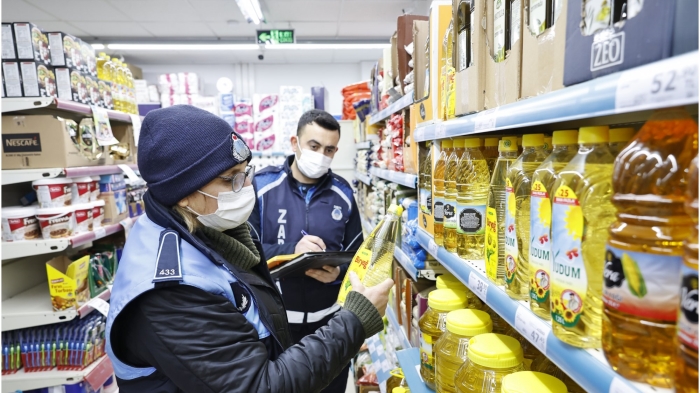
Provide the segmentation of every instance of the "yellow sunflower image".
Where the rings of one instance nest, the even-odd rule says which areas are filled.
[[[559,298],[554,298],[551,303],[552,309],[559,309],[561,305],[561,302]]]
[[[566,227],[568,234],[572,239],[577,240],[581,240],[583,233],[583,219],[582,210],[580,206],[569,206],[567,210],[565,219],[566,223]]]
[[[508,194],[508,198],[507,203],[508,213],[514,217],[516,214],[516,202],[515,193],[513,192],[509,192]]]
[[[576,314],[570,310],[566,310],[563,314],[564,320],[568,323],[573,323],[576,318],[577,314]]]
[[[536,285],[536,280],[533,278],[535,277],[531,278],[530,282],[532,286]]]
[[[544,296],[545,292],[546,291],[542,288],[538,288],[537,290],[537,294],[539,298],[540,297]]]
[[[543,201],[540,205],[538,212],[538,217],[541,224],[544,228],[549,228],[551,224],[551,205],[548,201]]]

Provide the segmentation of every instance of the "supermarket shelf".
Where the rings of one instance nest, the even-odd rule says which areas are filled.
[[[2,302],[2,331],[7,331],[70,321],[78,317],[82,318],[89,314],[94,308],[86,304],[77,309],[72,309],[60,311],[54,311],[51,301],[48,284],[44,282],[28,290],[6,300]],[[111,293],[109,289],[96,296],[104,300],[109,300]],[[4,382],[5,375],[1,378]]]
[[[41,179],[61,177],[74,177],[91,176],[113,174],[118,174],[123,172],[121,168],[117,165],[104,165],[100,166],[75,167],[65,168],[50,168],[28,169],[2,170],[1,180],[3,185],[13,184],[17,183],[30,182]],[[132,170],[138,170],[137,164],[127,164]]]
[[[83,370],[62,370],[54,369],[49,371],[31,372],[25,372],[24,368],[14,374],[2,375],[2,392],[10,392],[37,389],[66,384],[74,384],[84,380],[88,382],[91,386],[101,387],[113,373],[113,367],[109,358],[105,355]]]
[[[431,236],[420,228],[417,233],[418,242],[427,250],[445,267],[466,285],[488,305],[529,340],[549,358],[588,392],[597,393],[623,392],[628,393],[670,392],[670,391],[628,381],[616,374],[605,360],[602,352],[595,350],[584,350],[567,345],[555,337],[551,332],[551,325],[542,320],[529,310],[528,303],[515,301],[508,296],[502,287],[498,287],[487,279],[484,269],[484,261],[466,261],[436,245]]]
[[[357,150],[363,150],[370,149],[372,146],[372,141],[363,141],[365,142],[360,142],[355,144],[356,151]]]
[[[404,349],[412,348],[410,342],[403,327],[398,322],[397,316],[396,316],[395,312],[391,306],[387,306],[385,314],[389,323],[399,336],[400,343],[401,343]]]
[[[363,183],[369,186],[371,186],[371,177],[368,175],[366,175],[356,171],[355,174],[355,178],[362,182]]]
[[[420,356],[418,348],[411,348],[397,351],[397,357],[407,383],[410,389],[411,393],[434,393],[433,391],[426,387],[420,374]]]
[[[396,245],[394,251],[394,256],[395,258],[403,268],[404,270],[414,282],[417,281],[418,275],[418,271],[412,262],[406,254],[400,247],[400,245]]]
[[[420,126],[416,129],[415,137],[416,141],[423,141],[492,131],[568,122],[577,120],[601,117],[698,103],[698,51],[656,62],[629,70],[608,75],[539,96],[525,99],[493,109],[430,125]],[[652,93],[654,78],[662,77],[669,78],[675,77],[676,83],[671,95],[664,92]]]
[[[413,94],[407,94],[391,104],[386,108],[370,116],[369,124],[372,125],[384,120],[389,117],[393,114],[400,111],[404,109],[413,103]]]
[[[50,97],[21,97],[19,98],[2,98],[2,113],[32,111],[30,110],[41,109],[49,111],[54,110],[92,115],[92,108],[88,105],[67,100]],[[113,120],[131,123],[131,119],[130,114],[114,110],[105,109],[108,114],[110,120]]]
[[[370,174],[372,175],[407,187],[416,188],[417,180],[418,176],[411,174],[372,167],[370,170]]]

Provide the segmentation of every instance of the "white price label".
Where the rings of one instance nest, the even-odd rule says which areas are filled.
[[[698,99],[698,63],[695,55],[678,57],[665,61],[660,64],[654,64],[623,72],[617,84],[615,99],[615,108],[619,111],[626,110],[630,108],[638,109],[655,108],[661,106],[672,106],[692,103]]]
[[[531,342],[544,354],[546,353],[547,338],[551,330],[543,321],[529,310],[522,306],[518,306],[515,317],[515,326],[518,331]]]
[[[95,128],[96,138],[99,146],[107,146],[117,144],[120,142],[114,136],[111,127],[108,114],[106,109],[92,105],[94,106],[91,106]]]
[[[441,123],[440,123],[436,125],[435,132],[435,139],[441,139],[445,138],[446,132],[446,128],[445,124]]]
[[[472,271],[469,275],[469,280],[468,285],[472,292],[474,292],[481,299],[485,301],[486,299],[489,284],[476,273]]]
[[[419,127],[418,129],[417,127],[414,133],[414,139],[417,141],[423,141],[425,136],[425,130],[423,127]]]
[[[94,228],[95,239],[99,239],[105,237],[106,235],[106,230],[104,227]]]
[[[109,312],[110,305],[104,300],[100,298],[97,297],[92,299],[86,304],[90,307],[91,307],[99,312],[105,316],[107,316]]]
[[[438,246],[432,238],[429,242],[428,251],[437,259],[438,250]]]
[[[610,384],[609,393],[628,393],[631,391],[630,386],[617,377],[614,377]]]
[[[478,132],[492,130],[496,128],[497,113],[499,108],[496,108],[484,111],[477,114],[474,121],[474,132]]]
[[[140,178],[135,172],[132,168],[125,164],[119,164],[117,165],[132,183],[133,184],[144,183],[145,181]]]

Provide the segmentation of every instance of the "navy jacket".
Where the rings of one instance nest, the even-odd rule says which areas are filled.
[[[304,193],[300,185],[293,177],[290,165],[294,159],[293,155],[288,157],[284,165],[266,168],[256,174],[253,182],[257,197],[255,209],[248,220],[253,229],[252,236],[260,240],[267,258],[271,258],[278,255],[293,254],[297,243],[303,238],[302,230],[311,235],[317,236],[324,240],[327,251],[353,251],[358,249],[363,241],[361,220],[352,189],[346,180],[330,171]],[[287,310],[309,313],[327,309],[333,306],[336,302],[340,284],[347,269],[345,265],[337,281],[331,284],[324,284],[310,277],[280,279],[280,286]]]

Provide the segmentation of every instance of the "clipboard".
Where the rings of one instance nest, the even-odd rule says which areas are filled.
[[[307,270],[312,269],[320,269],[326,265],[336,267],[350,262],[355,255],[355,251],[345,251],[341,252],[313,252],[301,254],[283,255],[271,258],[267,263],[272,278],[277,279],[289,277],[304,277]]]

